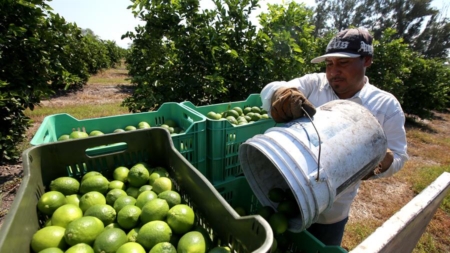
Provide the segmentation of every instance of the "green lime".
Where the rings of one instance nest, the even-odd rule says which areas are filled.
[[[96,191],[92,191],[87,193],[85,193],[80,199],[80,201],[79,205],[83,213],[89,208],[92,206],[97,205],[102,205],[106,204],[106,199],[102,193]]]
[[[215,247],[209,251],[207,252],[210,253],[230,253],[231,251],[232,250],[228,247],[224,246],[219,246]],[[271,251],[274,252],[276,251]]]
[[[65,195],[77,194],[79,190],[80,186],[80,182],[74,178],[70,177],[60,177],[50,182],[50,190],[54,191],[58,191],[64,194]]]
[[[261,215],[265,220],[268,220],[272,214],[273,215],[275,212],[275,210],[270,206],[264,206],[259,209],[258,208],[257,214]]]
[[[164,191],[157,195],[158,198],[166,200],[168,203],[170,208],[171,208],[176,205],[181,204],[181,197],[179,193],[175,191],[171,190],[167,190],[169,191]]]
[[[268,193],[268,198],[272,201],[276,203],[279,203],[285,199],[285,191],[282,189],[278,187],[273,187],[275,188],[271,188]]]
[[[125,196],[127,196],[127,194],[124,190],[120,189],[112,189],[107,193],[105,199],[106,197],[106,202],[107,204],[112,206],[116,200],[120,197]]]
[[[136,238],[140,229],[140,227],[136,227],[132,229],[128,232],[127,237],[129,242],[136,242]]]
[[[207,251],[212,247],[213,243],[211,237],[211,235],[209,233],[206,229],[206,228],[200,225],[195,225],[193,229],[193,231],[195,231],[200,232],[203,236],[204,239],[206,243],[206,251]],[[177,243],[176,245],[178,245]]]
[[[109,185],[109,181],[103,176],[90,176],[82,181],[80,186],[80,190],[79,190],[81,194],[84,194],[88,192],[95,191],[105,194],[108,190]]]
[[[149,184],[152,185],[153,185],[154,181],[158,178],[163,177],[168,177],[169,175],[168,171],[165,168],[161,167],[156,167],[151,169],[149,179]]]
[[[129,196],[121,196],[115,201],[113,206],[117,213],[124,207],[127,205],[135,205],[136,201],[137,200],[133,197]]]
[[[41,229],[37,231],[33,235],[31,241],[31,247],[34,252],[38,252],[48,248],[56,247],[62,249],[66,249],[67,245],[64,239],[65,228],[57,226],[49,226]]]
[[[277,211],[285,214],[285,215],[289,220],[289,218],[293,218],[300,214],[300,209],[296,201],[294,200],[283,200],[277,207]]]
[[[152,221],[147,223],[142,226],[137,236],[136,241],[143,246],[146,250],[150,250],[152,248],[157,244],[161,242],[169,242],[172,235],[172,231],[167,223],[163,221]]]
[[[287,230],[288,226],[288,220],[286,216],[282,213],[279,212],[275,213],[271,216],[270,217],[268,221],[270,226],[271,226],[274,233],[275,234],[281,234],[285,232]]]
[[[39,211],[43,213],[48,215],[52,215],[55,210],[66,203],[66,197],[61,192],[57,191],[49,191],[47,192],[46,192],[39,198],[37,206]]]
[[[102,176],[102,173],[101,173],[97,171],[90,171],[86,173],[82,178],[81,182],[82,182],[88,178],[94,176]]]
[[[175,247],[169,242],[161,242],[157,244],[150,250],[150,252],[148,253],[177,253],[177,251]]]
[[[182,234],[186,233],[190,231],[194,225],[195,219],[195,215],[193,210],[188,205],[180,204],[179,204],[174,206],[168,211],[167,216],[167,222],[168,224],[171,228],[173,232],[178,234]]]
[[[125,190],[128,196],[133,196],[131,197],[137,198],[139,196],[140,192],[139,193],[139,188],[131,186],[130,186]]]
[[[95,239],[93,246],[94,252],[97,253],[115,253],[119,247],[128,242],[126,234],[122,229],[114,228],[111,229],[103,230]]]
[[[89,245],[85,243],[79,243],[74,245],[65,251],[65,253],[94,253],[94,252],[93,248]]]
[[[54,226],[66,227],[72,221],[82,217],[83,213],[81,209],[77,206],[72,204],[66,204],[56,209],[51,218],[51,224]]]
[[[128,182],[128,177],[129,169],[127,167],[123,166],[118,166],[113,172],[113,176],[114,180],[116,180],[124,182]]]
[[[125,206],[118,212],[117,217],[117,221],[120,226],[126,230],[128,230],[134,228],[138,223],[141,212],[141,210],[139,207],[132,205],[129,205]]]
[[[66,203],[69,204],[73,204],[77,206],[79,206],[79,202],[80,202],[81,195],[77,194],[73,194],[71,195],[66,195]]]
[[[157,198],[150,201],[143,206],[142,211],[140,218],[141,222],[144,224],[148,222],[154,221],[157,220],[165,220],[166,217],[169,210],[169,206],[166,200],[161,199]]]
[[[206,241],[202,233],[201,233],[197,231],[190,231],[183,235],[180,239],[177,246],[177,250],[179,253],[186,252],[195,253],[206,252],[207,250],[206,245]]]
[[[114,222],[116,218],[116,213],[115,209],[111,206],[106,204],[98,204],[100,205],[95,205],[90,207],[85,211],[84,216],[91,216],[95,217],[99,219],[103,222],[104,226],[106,226]]]
[[[66,134],[62,135],[58,138],[58,142],[59,141],[69,140],[70,138],[70,136]]]
[[[132,167],[129,171],[128,176],[128,182],[131,186],[139,188],[140,187],[148,182],[150,174],[147,168],[141,164],[137,164]]]
[[[72,246],[79,243],[85,243],[90,245],[94,242],[96,237],[104,230],[104,226],[101,220],[95,217],[89,216],[85,216],[80,218],[73,221],[67,225],[64,235],[65,240],[68,244]]]
[[[108,229],[117,228],[122,229],[120,225],[118,223],[114,222],[115,223],[110,223],[109,225],[105,226],[105,230]]]
[[[115,252],[118,253],[146,253],[145,248],[144,250],[143,246],[138,243],[134,242],[128,242],[119,247],[119,249]]]
[[[148,184],[144,185],[139,188],[139,193],[141,193],[145,191],[149,191],[152,190],[152,186]]]
[[[52,248],[47,248],[39,252],[40,253],[64,253],[64,251],[59,248],[55,247],[50,247]]]
[[[110,181],[108,186],[108,190],[116,189],[120,189],[125,190],[126,188],[126,186],[124,182],[117,180],[112,180],[114,181]]]
[[[154,199],[158,198],[158,196],[155,192],[151,191],[145,191],[141,193],[140,193],[138,197],[137,198],[135,205],[140,208],[142,209],[145,204]]]
[[[165,191],[172,190],[172,182],[170,178],[166,177],[161,177],[156,179],[152,185],[152,191],[153,191],[158,194],[163,192]]]

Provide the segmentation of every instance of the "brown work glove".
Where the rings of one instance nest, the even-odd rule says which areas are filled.
[[[316,109],[298,89],[294,88],[280,88],[275,91],[272,97],[271,102],[271,115],[275,122],[280,123],[285,123],[304,116],[304,111],[302,110],[302,106],[311,118],[316,113]]]
[[[391,165],[393,161],[394,157],[394,153],[389,149],[387,149],[386,154],[384,158],[378,165],[378,166],[363,178],[362,179],[362,180],[366,180],[372,177],[372,176],[380,174],[386,171]]]

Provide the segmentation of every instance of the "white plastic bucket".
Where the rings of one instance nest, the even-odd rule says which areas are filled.
[[[387,147],[387,142],[383,131],[377,120],[366,108],[355,102],[344,100],[335,100],[318,107],[312,122],[306,117],[295,120],[282,127],[274,127],[269,129],[263,134],[259,134],[249,139],[240,146],[239,157],[242,169],[254,193],[262,205],[272,206],[276,210],[277,204],[269,200],[268,195],[269,190],[275,187],[292,190],[300,208],[300,215],[289,221],[289,230],[293,232],[303,231],[316,221],[320,213],[327,209],[344,190],[353,185],[375,168],[384,157]],[[318,174],[319,138],[320,136],[320,169]]]

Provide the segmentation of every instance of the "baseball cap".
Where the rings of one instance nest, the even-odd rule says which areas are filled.
[[[362,56],[373,56],[373,48],[372,44],[373,38],[367,30],[362,28],[354,28],[340,31],[329,43],[326,49],[326,53],[323,55],[315,58],[310,61],[313,63],[318,63],[323,62],[326,58],[331,57],[354,58]]]

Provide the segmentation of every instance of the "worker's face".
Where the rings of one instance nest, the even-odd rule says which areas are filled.
[[[370,66],[372,61],[372,57],[368,56],[361,59],[360,57],[354,58],[346,58],[330,57],[325,59],[326,67],[326,73],[329,83],[339,98],[343,99],[350,98],[360,90],[361,90],[364,85],[365,79],[364,81],[365,71],[366,67]]]

